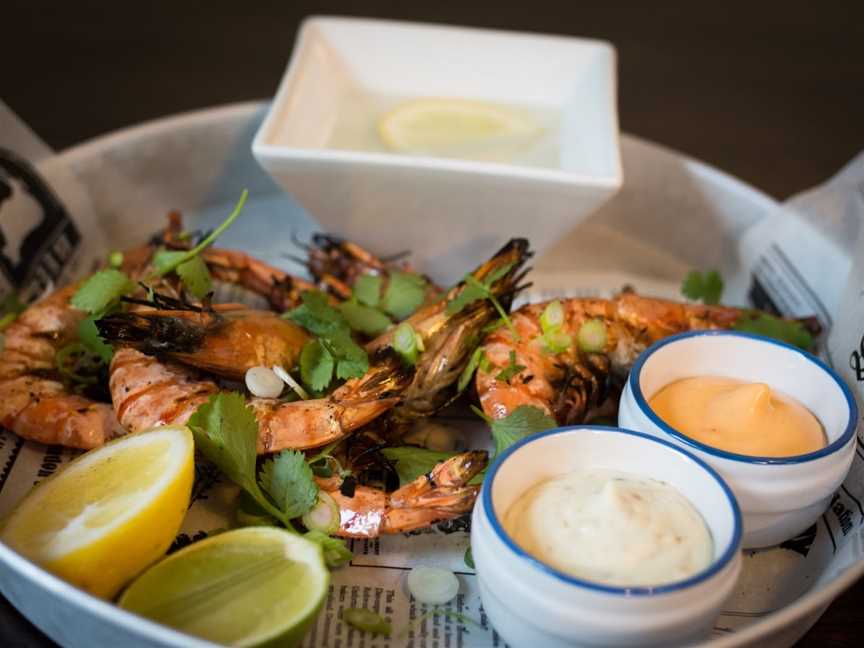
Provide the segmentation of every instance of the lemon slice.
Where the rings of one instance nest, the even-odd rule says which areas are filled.
[[[422,155],[498,160],[511,155],[521,147],[527,146],[542,132],[537,123],[523,114],[491,104],[459,99],[422,99],[404,103],[385,115],[378,123],[379,136],[388,148],[397,152]]]
[[[66,580],[98,596],[110,598],[129,580],[164,554],[178,531],[189,504],[194,472],[194,445],[191,433],[186,427],[164,427],[119,439],[79,457],[54,476],[39,484],[6,519],[0,532],[0,539],[16,551]]]
[[[119,601],[121,607],[182,631],[221,644],[235,646],[255,646],[263,643],[293,646],[299,643],[325,600],[329,584],[329,572],[325,566],[320,545],[283,530],[271,527],[248,527],[228,532],[194,543],[153,566],[130,585]]]

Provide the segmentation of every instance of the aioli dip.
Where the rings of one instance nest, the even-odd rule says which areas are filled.
[[[685,579],[701,571],[710,564],[713,554],[713,542],[702,516],[677,490],[662,482],[622,472],[606,470],[588,470],[557,476],[534,485],[519,497],[506,512],[503,519],[504,528],[517,544],[537,559],[569,575],[604,584],[622,586],[656,586]]]
[[[808,453],[826,447],[826,435],[818,419],[803,405],[791,397],[774,392],[767,384],[751,383],[731,378],[711,376],[697,376],[678,380],[667,385],[649,399],[649,405],[661,419],[676,430],[693,439],[721,450],[752,456],[785,457]]]

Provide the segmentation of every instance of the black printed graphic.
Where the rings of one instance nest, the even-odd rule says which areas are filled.
[[[800,554],[806,557],[815,539],[817,532],[817,525],[814,524],[799,535],[780,544],[781,548],[790,550]]]
[[[58,279],[64,267],[72,257],[81,240],[80,233],[57,196],[30,164],[10,151],[0,148],[0,295],[13,291],[25,291],[31,295],[37,294],[52,281]]]
[[[752,283],[748,295],[751,304],[758,309],[772,314],[778,316],[782,315],[776,305],[757,277],[753,274]]]

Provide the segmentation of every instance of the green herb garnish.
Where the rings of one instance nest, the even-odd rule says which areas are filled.
[[[298,464],[298,458],[305,465],[302,454],[290,450],[284,451],[265,464],[259,481],[256,471],[258,424],[253,410],[246,406],[245,399],[241,394],[234,392],[223,392],[214,395],[197,409],[189,420],[188,424],[194,435],[196,447],[230,479],[246,491],[267,514],[281,522],[289,530],[294,530],[289,520],[306,512],[314,503],[317,496],[317,486],[312,477],[311,470]]]
[[[98,272],[89,277],[78,289],[73,296],[70,302],[73,307],[95,315],[100,315],[121,298],[134,290],[137,285],[123,272],[116,269],[106,269]]]
[[[212,278],[210,273],[206,264],[200,256],[196,256],[176,266],[176,271],[182,282],[184,287],[195,297],[202,300],[206,295],[212,291]]]
[[[411,365],[416,364],[418,357],[423,348],[422,340],[411,325],[407,322],[402,322],[396,329],[393,335],[393,339],[392,346],[406,364]]]
[[[350,327],[340,312],[328,303],[327,295],[316,291],[306,291],[301,296],[303,304],[285,314],[287,317],[316,336],[318,342],[327,353],[309,353],[305,367],[301,356],[301,373],[305,376],[317,376],[316,384],[325,386],[315,391],[326,388],[330,381],[323,383],[323,376],[327,374],[327,368],[330,367],[329,376],[333,373],[332,367],[335,362],[335,374],[340,380],[364,375],[369,370],[368,357],[364,349],[353,340]]]
[[[511,350],[509,354],[509,361],[507,366],[496,375],[496,379],[500,381],[509,383],[511,379],[524,370],[526,366],[516,363],[516,354],[514,350]]]
[[[809,350],[813,348],[814,340],[812,335],[800,322],[787,320],[760,311],[747,311],[732,325],[735,330],[763,335],[788,343],[804,350]]]
[[[600,319],[589,319],[582,323],[577,336],[579,348],[586,353],[598,353],[603,351],[607,342],[607,331],[605,323]]]
[[[316,503],[319,489],[314,479],[311,468],[306,461],[303,453],[290,450],[284,450],[273,458],[269,459],[262,465],[259,477],[259,483],[263,490],[268,494],[283,513],[285,517],[291,519],[299,517],[310,510]]]
[[[711,270],[701,274],[699,271],[693,270],[687,275],[682,283],[681,290],[682,294],[689,299],[695,301],[700,301],[707,305],[714,305],[719,303],[724,287],[724,283],[721,276],[716,270]]]
[[[353,557],[353,553],[348,549],[344,540],[332,537],[318,530],[311,530],[304,534],[305,539],[306,538],[321,545],[325,562],[329,568],[334,569],[342,566],[348,563]]]
[[[485,354],[483,346],[478,346],[473,353],[467,364],[460,375],[457,384],[457,393],[464,391],[478,367],[485,372],[489,371],[491,364]]]
[[[122,266],[124,259],[124,254],[120,251],[113,251],[108,255],[108,259],[107,259],[109,267],[118,269]]]
[[[0,317],[0,331],[4,330],[17,319],[18,316],[27,308],[27,304],[20,301],[17,294],[11,292],[0,304],[0,312],[2,312],[2,317]]]
[[[230,215],[203,240],[197,245],[190,250],[181,253],[169,263],[165,263],[157,270],[155,274],[147,279],[150,280],[160,277],[174,270],[180,265],[196,256],[218,239],[239,216],[243,208],[248,197],[248,190],[244,189],[241,194],[241,196]]]
[[[448,452],[436,451],[425,448],[410,446],[402,446],[398,447],[386,447],[381,449],[382,454],[387,460],[392,462],[399,478],[401,487],[412,482],[419,477],[429,473],[437,464],[454,456],[456,452]]]
[[[172,271],[177,270],[186,287],[198,297],[203,297],[209,289],[209,274],[202,260],[193,261],[201,251],[210,245],[234,222],[241,212],[248,196],[248,191],[244,190],[232,213],[204,240],[189,251],[176,251],[160,250],[154,257],[154,271],[145,281],[157,279]],[[71,299],[71,305],[90,314],[101,316],[123,297],[135,290],[136,285],[128,275],[115,267],[96,272],[82,284]],[[181,272],[179,266],[186,266]]]
[[[340,304],[338,308],[348,324],[354,330],[369,336],[378,336],[391,326],[392,322],[385,314],[376,308],[354,301],[348,301]]]
[[[384,311],[388,313],[398,320],[403,320],[412,314],[423,302],[425,298],[426,280],[417,274],[400,271],[390,271],[386,288],[380,305]]]
[[[490,426],[496,449],[496,456],[521,438],[539,432],[557,427],[556,421],[537,407],[526,405],[519,406],[505,418],[494,420],[477,407],[472,405],[472,410],[487,422]]]
[[[376,275],[364,274],[359,277],[356,281],[352,293],[354,299],[361,304],[374,308],[379,305],[382,282],[382,278]]]
[[[548,353],[555,354],[563,353],[572,346],[572,336],[566,333],[563,329],[565,321],[565,315],[562,303],[558,300],[554,300],[547,305],[540,317],[540,322],[542,334],[539,338],[544,350]]]
[[[363,631],[386,636],[390,636],[392,629],[391,624],[382,616],[370,610],[362,608],[344,608],[341,614],[343,620],[349,625]]]
[[[476,569],[470,544],[466,549],[463,560],[467,567],[472,569]]]
[[[301,351],[300,360],[301,377],[305,385],[314,392],[322,392],[331,382],[335,366],[334,358],[319,339],[313,339],[306,343]]]
[[[89,351],[99,357],[106,364],[110,362],[113,356],[113,348],[107,343],[103,339],[100,335],[95,323],[95,316],[90,316],[80,321],[77,326],[77,332],[80,343]]]
[[[469,305],[479,300],[488,299],[498,313],[501,319],[510,330],[515,340],[520,338],[509,316],[492,291],[493,284],[506,275],[514,266],[516,262],[505,265],[492,272],[482,281],[478,280],[471,274],[466,275],[463,280],[465,284],[459,294],[446,305],[446,315],[451,316],[457,314]]]

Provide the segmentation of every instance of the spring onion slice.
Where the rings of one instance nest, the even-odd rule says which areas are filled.
[[[605,323],[599,319],[591,319],[586,321],[582,324],[578,333],[578,343],[581,350],[590,353],[601,352],[605,347],[607,340],[607,332]]]
[[[392,631],[391,624],[382,616],[370,610],[362,608],[346,608],[342,610],[342,619],[348,624],[362,631],[389,636]]]
[[[422,603],[434,605],[444,604],[450,601],[458,594],[460,585],[459,580],[453,572],[439,568],[424,566],[418,566],[411,570],[407,577],[406,583],[409,591],[416,600]]]
[[[273,372],[280,378],[303,400],[309,400],[310,396],[300,384],[282,367],[278,365],[274,365],[272,368]]]
[[[312,530],[319,531],[328,535],[336,532],[340,526],[340,510],[338,505],[334,499],[328,494],[319,490],[318,495],[318,502],[306,513],[301,518],[304,525],[307,529]]]

